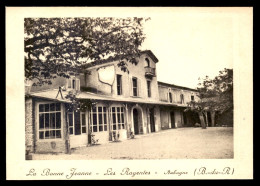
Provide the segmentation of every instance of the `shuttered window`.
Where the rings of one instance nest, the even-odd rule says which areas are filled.
[[[133,93],[133,96],[138,96],[138,87],[137,78],[133,77],[132,79],[133,91],[132,89]]]
[[[151,81],[147,81],[147,91],[148,97],[151,97]]]
[[[122,75],[117,74],[117,95],[122,95]]]
[[[67,88],[69,89],[80,90],[80,79],[75,77],[71,77],[71,78],[67,80]]]
[[[181,103],[182,104],[184,104],[184,95],[182,94],[180,95]]]
[[[172,94],[173,93],[169,92],[169,100],[171,104],[172,102]]]

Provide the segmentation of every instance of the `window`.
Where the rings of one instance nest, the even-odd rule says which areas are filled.
[[[184,95],[182,94],[180,95],[181,103],[182,105],[184,102]]]
[[[75,79],[72,79],[72,89],[75,89],[76,87],[76,83]]]
[[[81,113],[81,124],[82,130],[81,131],[82,133],[86,133],[86,117],[85,113]]]
[[[97,106],[99,107],[93,107],[91,110],[91,114],[90,112],[91,117],[90,126],[92,132],[98,132],[107,131],[107,108],[102,106]]]
[[[112,122],[111,129],[112,131],[116,130],[125,129],[124,118],[124,108],[122,107],[113,107],[111,108]]]
[[[194,95],[191,95],[191,101],[194,101]]]
[[[73,113],[68,113],[68,122],[69,126],[68,124],[69,128],[69,134],[72,135],[74,134],[73,120],[75,119],[73,119],[74,117]]]
[[[67,88],[76,90],[80,90],[80,79],[75,77],[71,77],[71,78],[67,80]]]
[[[133,96],[137,96],[138,95],[138,91],[137,78],[133,77],[132,79],[133,89]]]
[[[151,97],[151,81],[147,81],[147,89],[148,97]]]
[[[39,139],[50,139],[61,138],[61,104],[59,103],[51,103],[49,104],[39,104]]]
[[[117,73],[117,95],[122,95],[122,75],[118,75]]]
[[[173,93],[169,92],[169,100],[171,104],[172,102],[172,94]]]
[[[148,58],[145,58],[147,68],[148,67],[150,67],[150,62]]]
[[[72,112],[69,112],[67,116],[69,130],[69,134],[72,135],[81,135],[82,133],[86,133],[86,124],[85,113],[75,112],[76,111]]]

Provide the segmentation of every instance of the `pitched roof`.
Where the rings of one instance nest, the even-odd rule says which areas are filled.
[[[151,50],[145,50],[140,53],[144,53],[150,56],[155,63],[159,62],[159,61],[156,56],[155,56]]]
[[[106,58],[108,59],[98,60],[94,61],[86,64],[82,66],[86,68],[102,64],[111,62],[121,59],[122,56],[118,55],[119,56],[111,57]],[[140,52],[141,54],[145,54],[149,55],[149,56],[156,64],[159,61],[157,57],[155,56],[151,50],[145,50]]]

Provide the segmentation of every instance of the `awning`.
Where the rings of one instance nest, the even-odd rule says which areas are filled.
[[[142,98],[138,97],[130,97],[126,98],[122,97],[114,97],[106,95],[102,95],[88,92],[81,92],[77,94],[76,98],[81,99],[97,100],[104,101],[112,101],[116,102],[133,103],[148,104],[159,105],[169,106],[182,107],[187,107],[186,105],[173,103],[166,102],[149,99],[146,100]],[[68,91],[62,91],[63,99],[62,99],[60,93],[56,99],[56,97],[58,93],[58,89],[51,89],[53,90],[49,90],[37,92],[32,92],[27,95],[29,95],[33,97],[45,99],[62,102],[68,103],[72,102],[68,99],[65,99],[65,96],[70,92]]]

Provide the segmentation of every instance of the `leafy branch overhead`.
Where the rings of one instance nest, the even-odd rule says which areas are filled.
[[[201,111],[217,111],[224,112],[229,109],[233,109],[233,69],[227,69],[225,68],[224,70],[220,71],[218,76],[217,76],[213,79],[211,79],[207,76],[203,79],[201,81],[198,85],[200,86],[197,88],[199,93],[198,96],[201,100],[198,102],[191,102],[189,103],[191,107],[187,109],[189,109],[200,112]]]
[[[38,79],[38,85],[41,85],[45,83],[51,83],[51,80],[59,76],[68,78],[71,73],[79,73],[82,65],[92,61],[115,58],[118,56],[122,56],[130,62],[135,61],[132,59],[140,54],[139,48],[143,42],[145,38],[143,31],[143,23],[150,19],[138,18],[91,18],[25,18],[24,21],[25,36],[24,40],[25,62],[25,75],[27,79]],[[126,69],[126,64],[121,67]]]

